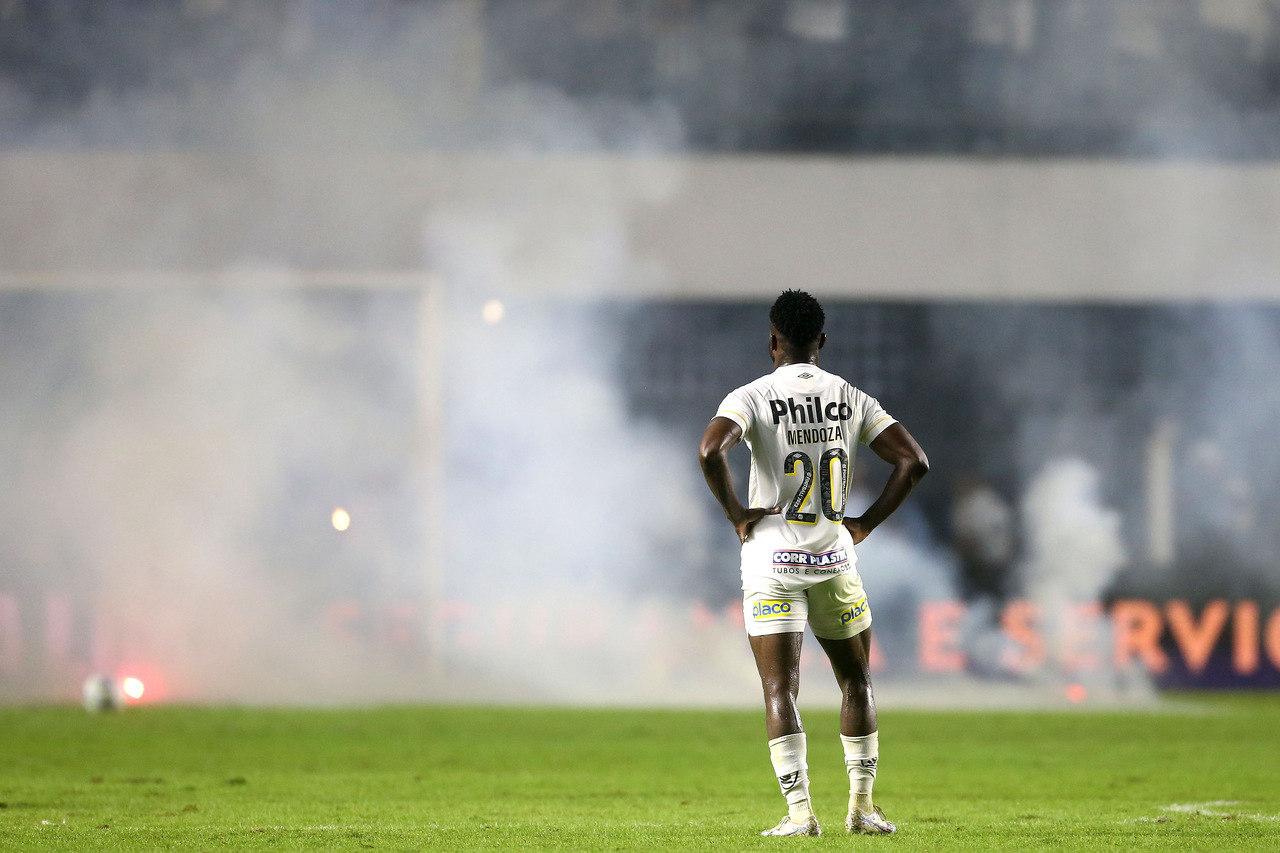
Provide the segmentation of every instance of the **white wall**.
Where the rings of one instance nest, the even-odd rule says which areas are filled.
[[[680,160],[439,154],[368,158],[176,154],[8,153],[0,159],[0,282],[16,287],[66,282],[66,272],[127,274],[102,280],[126,283],[136,271],[289,268],[332,271],[425,270],[432,266],[431,231],[501,229],[470,238],[502,241],[502,252],[546,255],[538,279],[499,282],[500,288],[556,292],[577,281],[591,251],[612,252],[626,259],[627,274],[598,282],[598,292],[692,297],[771,296],[782,286],[803,286],[822,296],[1065,300],[1088,299],[1280,298],[1280,165],[957,159],[845,159],[718,156]],[[574,267],[574,275],[556,276],[557,267]]]

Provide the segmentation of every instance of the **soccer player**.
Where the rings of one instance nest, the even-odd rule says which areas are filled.
[[[796,706],[802,633],[807,621],[830,660],[842,694],[840,730],[851,789],[845,828],[850,833],[887,834],[897,830],[871,799],[878,758],[877,720],[869,674],[871,612],[855,564],[854,547],[897,508],[928,469],[927,457],[911,435],[872,398],[843,379],[816,366],[824,340],[824,312],[815,297],[790,289],[780,295],[770,310],[770,350],[774,371],[728,394],[700,440],[699,457],[706,480],[741,541],[741,569],[747,632],[763,687],[771,759],[789,812],[766,836],[814,836],[822,834],[810,803],[805,736]],[[845,504],[856,443],[865,444],[894,467],[879,497],[858,517],[845,517]],[[726,454],[744,437],[752,451],[748,507],[743,506],[734,491]]]

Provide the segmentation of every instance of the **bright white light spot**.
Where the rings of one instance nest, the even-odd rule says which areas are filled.
[[[122,689],[125,695],[134,700],[140,699],[144,693],[145,688],[143,682],[139,679],[135,677],[125,677],[122,682]]]
[[[482,309],[482,316],[486,323],[495,324],[499,322],[503,319],[505,310],[502,302],[496,299],[486,302]]]
[[[334,529],[340,532],[345,531],[349,528],[351,519],[349,513],[344,509],[340,507],[334,509],[331,518],[332,525]]]

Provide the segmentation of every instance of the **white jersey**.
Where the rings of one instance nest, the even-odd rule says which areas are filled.
[[[842,524],[857,443],[869,444],[895,421],[877,401],[838,376],[807,363],[785,365],[726,396],[716,415],[738,423],[751,451],[749,507],[781,508],[781,514],[763,517],[743,547],[743,588],[755,581],[770,579],[789,587],[809,586],[855,568],[852,539]]]

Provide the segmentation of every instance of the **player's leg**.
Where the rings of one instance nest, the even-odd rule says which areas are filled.
[[[872,793],[878,762],[878,723],[870,674],[871,613],[860,580],[855,573],[851,572],[810,588],[810,620],[816,636],[830,660],[842,697],[840,722],[841,738],[850,784],[849,810],[845,828],[853,832],[892,833],[896,828],[872,802]]]
[[[806,742],[797,706],[800,655],[806,611],[803,592],[794,597],[777,590],[745,595],[744,606],[749,640],[763,689],[769,750],[776,777],[788,805],[788,815],[775,827],[762,833],[766,835],[820,835],[821,831],[813,814],[809,791]]]
[[[878,723],[869,669],[871,630],[869,626],[851,638],[818,638],[829,658],[842,694],[841,721],[841,737],[850,784],[850,794],[846,828],[850,832],[884,834],[895,832],[897,827],[885,818],[882,811],[873,804],[872,793],[878,765]]]
[[[784,632],[748,637],[761,681],[764,696],[766,732],[770,740],[804,732],[797,707],[799,684],[799,664],[803,635],[799,632]]]
[[[842,737],[857,738],[869,737],[877,731],[878,723],[869,669],[871,628],[869,626],[852,637],[841,639],[817,637],[831,663],[842,697],[840,720],[840,730]]]

